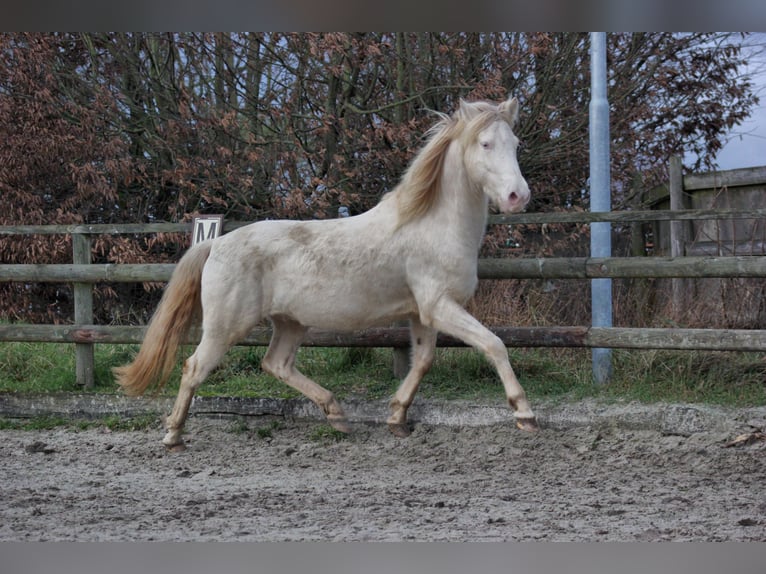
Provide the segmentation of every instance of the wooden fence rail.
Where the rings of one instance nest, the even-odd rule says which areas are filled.
[[[684,220],[694,220],[717,219],[724,220],[766,218],[766,208],[748,209],[717,208],[713,209],[653,210],[642,210],[596,213],[583,211],[561,212],[525,213],[506,215],[490,215],[487,222],[491,225],[506,224],[586,223],[598,222],[621,223]],[[160,233],[186,233],[191,231],[191,222],[177,223],[109,224],[37,225],[0,226],[0,235],[63,235],[74,234],[97,235],[118,235]],[[249,224],[249,222],[225,221],[224,233]]]
[[[86,386],[93,386],[93,343],[139,343],[146,327],[92,325],[92,284],[99,282],[166,282],[172,273],[175,264],[90,264],[90,236],[101,234],[183,233],[191,231],[191,225],[183,223],[154,223],[156,224],[16,226],[0,227],[0,235],[69,234],[73,236],[73,264],[0,265],[0,282],[66,282],[75,284],[75,325],[0,324],[0,341],[71,343],[76,344],[78,381]],[[727,256],[723,257],[671,257],[504,259],[483,259],[479,261],[479,277],[483,279],[543,279],[635,278],[766,277],[766,256]],[[575,327],[500,327],[493,329],[507,346],[626,348],[637,349],[657,348],[715,350],[766,351],[766,330],[599,328]],[[618,223],[704,219],[737,219],[766,218],[766,209],[744,210],[710,210],[646,211],[595,213],[589,212],[500,215],[490,216],[490,224],[520,224],[610,222]],[[387,347],[402,349],[409,345],[409,331],[401,326],[345,333],[311,330],[304,344],[310,346],[337,347]],[[254,330],[242,345],[268,345],[271,330],[262,328]],[[446,336],[439,336],[439,346],[463,346],[461,342]],[[247,224],[242,222],[225,222],[224,231],[230,231]]]
[[[562,279],[617,278],[657,278],[766,277],[766,256],[743,256],[709,257],[700,256],[696,257],[651,257],[589,258],[585,257],[555,258],[479,259],[478,274],[481,279]],[[0,282],[65,282],[86,283],[109,282],[165,282],[169,279],[176,264],[50,264],[46,265],[28,264],[10,264],[0,267]]]
[[[491,330],[509,347],[559,347],[645,349],[759,351],[766,350],[766,330],[730,329],[686,329],[594,327],[573,326],[569,327],[496,327]],[[0,324],[0,341],[90,344],[98,343],[121,344],[141,343],[146,328],[141,326],[61,325]],[[302,344],[311,347],[380,347],[400,349],[409,347],[409,329],[405,327],[370,328],[346,333],[321,330],[310,330]],[[254,329],[246,339],[239,344],[243,346],[266,346],[269,342],[272,330],[263,327]],[[464,347],[464,342],[441,333],[436,344],[441,347]],[[187,344],[196,344],[199,339],[195,337],[188,339]]]

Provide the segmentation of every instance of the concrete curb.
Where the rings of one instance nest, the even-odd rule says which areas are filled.
[[[606,427],[628,430],[654,430],[667,434],[687,436],[702,432],[735,432],[748,430],[750,426],[766,428],[766,407],[734,408],[694,404],[665,404],[609,403],[592,400],[585,400],[571,403],[536,401],[534,407],[541,427],[562,430],[584,427]],[[19,418],[42,416],[59,416],[73,418],[96,418],[114,415],[128,417],[149,413],[168,413],[172,407],[174,398],[131,398],[118,395],[68,394],[22,395],[8,393],[0,395],[0,416]],[[481,403],[469,401],[416,400],[408,414],[411,422],[452,426],[483,426],[497,424],[513,424],[512,412],[504,403]],[[196,397],[190,412],[197,416],[237,415],[242,416],[277,416],[299,419],[324,420],[324,416],[314,404],[305,399],[286,399],[219,397]],[[351,422],[384,424],[388,415],[388,400],[363,401],[358,399],[346,399],[341,402]]]

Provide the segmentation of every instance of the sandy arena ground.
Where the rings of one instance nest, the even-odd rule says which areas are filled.
[[[476,427],[418,424],[409,439],[396,439],[382,425],[357,423],[348,439],[337,440],[322,422],[258,417],[218,419],[200,416],[189,419],[186,452],[168,454],[161,445],[161,425],[143,431],[111,432],[105,429],[32,431],[0,430],[0,540],[159,540],[283,541],[288,540],[370,541],[397,540],[461,541],[561,540],[565,541],[766,540],[766,441],[726,448],[733,434],[707,431],[681,436],[654,431],[584,426],[568,429],[547,429],[530,436],[504,424]]]

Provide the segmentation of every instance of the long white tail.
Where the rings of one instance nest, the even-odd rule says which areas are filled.
[[[176,362],[177,350],[186,338],[189,331],[200,319],[201,311],[201,277],[204,266],[210,252],[210,242],[204,242],[189,250],[178,263],[162,297],[161,301],[150,322],[141,347],[133,363],[112,369],[116,380],[126,394],[132,396],[142,395],[150,385],[155,384],[157,391],[164,386]]]

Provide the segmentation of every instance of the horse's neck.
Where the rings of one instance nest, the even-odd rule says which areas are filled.
[[[475,253],[479,248],[486,229],[488,205],[488,198],[479,190],[472,188],[464,168],[461,153],[457,144],[453,144],[448,151],[445,159],[442,177],[442,186],[440,198],[435,207],[435,214],[439,222],[445,226],[446,234],[460,240],[467,248]]]

